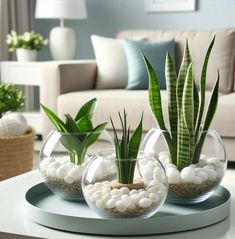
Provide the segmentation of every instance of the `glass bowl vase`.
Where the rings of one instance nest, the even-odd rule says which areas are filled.
[[[179,156],[180,149],[176,147],[176,151],[170,153],[170,151],[165,139],[164,135],[167,132],[153,127],[146,136],[141,147],[142,149],[150,152],[154,152],[165,167],[169,185],[169,190],[167,198],[168,202],[180,204],[189,204],[198,203],[203,201],[210,197],[220,184],[221,181],[225,173],[227,166],[227,160],[225,147],[218,133],[213,129],[204,132],[200,132],[204,139],[203,145],[195,147],[193,152],[191,153],[192,157],[189,157],[190,153],[186,155],[189,159],[187,164],[182,164],[177,160],[184,154],[189,152],[181,150],[181,155]],[[179,139],[179,135],[176,133],[171,133],[171,137],[175,137],[175,139]],[[171,154],[177,156],[177,158],[172,157]]]
[[[83,194],[88,205],[93,210],[100,216],[106,218],[148,218],[157,212],[165,200],[167,195],[168,187],[167,178],[162,164],[153,154],[143,151],[139,151],[137,159],[122,160],[118,161],[114,150],[107,150],[99,153],[91,159],[85,170],[82,181]],[[131,174],[134,180],[128,181]],[[123,170],[118,172],[118,168]],[[121,177],[122,179],[120,184]]]
[[[92,132],[72,133],[64,133],[52,130],[45,140],[39,154],[39,166],[40,172],[44,179],[46,185],[54,194],[64,199],[77,201],[84,200],[82,193],[81,186],[82,175],[87,164],[92,155],[97,153],[102,148],[108,148],[112,147],[111,137],[107,131],[99,132]]]

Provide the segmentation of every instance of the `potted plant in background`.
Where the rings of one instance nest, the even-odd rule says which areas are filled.
[[[156,141],[156,145],[160,145],[160,133],[167,144],[167,152],[158,152],[158,155],[165,165],[169,184],[169,192],[168,199],[173,202],[180,203],[196,203],[204,200],[210,196],[219,184],[224,174],[226,166],[226,153],[221,138],[210,126],[215,113],[218,101],[219,83],[219,72],[211,94],[206,112],[204,112],[205,101],[206,75],[209,57],[214,44],[215,37],[209,47],[206,54],[201,74],[200,85],[199,91],[194,80],[193,66],[188,45],[188,42],[186,42],[182,63],[177,77],[172,60],[168,53],[166,57],[166,75],[168,96],[169,128],[166,127],[163,116],[160,90],[156,74],[146,58],[145,61],[149,77],[149,102],[154,116],[160,129],[153,129],[157,132],[150,131],[145,140],[143,146],[147,151],[148,145],[154,144],[147,141]]]
[[[103,133],[103,139],[99,139],[102,133],[107,123],[102,123],[95,127],[93,125],[92,118],[97,100],[94,98],[83,105],[76,115],[74,119],[68,114],[65,115],[66,120],[64,122],[53,112],[45,106],[41,105],[44,111],[55,127],[56,129],[50,133],[43,144],[39,157],[40,159],[40,170],[45,180],[46,184],[52,192],[66,200],[78,200],[83,199],[81,189],[81,180],[85,166],[89,158],[88,150],[99,140],[99,147],[105,147],[106,143],[110,144],[107,132],[105,136]]]
[[[19,174],[23,173],[32,169],[33,157],[34,134],[34,130],[30,127],[28,127],[26,120],[22,114],[15,112],[19,110],[23,106],[24,102],[24,98],[23,94],[21,90],[16,88],[13,84],[3,83],[0,86],[0,180],[15,176]]]
[[[103,217],[110,218],[130,218],[135,217],[146,218],[156,213],[163,203],[167,194],[167,181],[164,169],[162,165],[153,154],[139,150],[142,133],[142,117],[138,126],[131,135],[130,131],[130,127],[127,126],[127,116],[124,110],[123,118],[119,112],[120,121],[122,126],[121,140],[119,140],[115,127],[111,118],[111,123],[113,127],[114,135],[114,140],[115,150],[104,151],[99,153],[91,159],[83,175],[83,191],[85,199],[89,206],[96,212]]]
[[[9,46],[9,50],[10,52],[14,52],[16,51],[17,60],[21,62],[25,62],[36,61],[37,55],[37,51],[41,50],[43,46],[47,45],[48,41],[49,40],[45,39],[38,33],[32,32],[34,31],[28,32],[23,33],[25,34],[20,35],[16,32],[11,30],[10,34],[8,34],[6,38],[6,42]]]

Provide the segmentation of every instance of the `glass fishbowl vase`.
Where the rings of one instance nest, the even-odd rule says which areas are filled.
[[[116,155],[114,150],[110,150],[106,151],[103,151],[92,157],[84,172],[82,183],[83,194],[88,205],[93,210],[100,216],[106,218],[148,218],[157,212],[161,207],[166,198],[168,190],[168,186],[166,174],[162,164],[153,154],[142,151],[139,151],[137,159],[119,160],[116,159]]]
[[[171,152],[164,136],[167,132],[153,127],[148,133],[145,138],[142,145],[142,149],[156,154],[159,159],[165,167],[169,185],[169,190],[167,198],[168,202],[180,204],[189,204],[198,203],[203,201],[210,197],[220,184],[221,181],[225,173],[227,166],[227,160],[225,147],[218,133],[213,129],[201,133],[204,139],[203,144],[194,147],[192,151],[190,147],[188,147],[189,151],[176,147]],[[170,137],[180,141],[179,135],[172,133],[171,132]],[[182,156],[187,162],[186,164],[184,160],[179,161]],[[188,140],[185,146],[190,145]]]
[[[83,172],[92,155],[93,155],[100,151],[100,148],[108,148],[112,147],[112,142],[109,134],[107,131],[92,133],[92,137],[90,132],[86,133],[64,133],[56,131],[51,131],[44,142],[39,155],[39,168],[41,173],[48,188],[56,195],[67,200],[76,200],[74,201],[84,200],[82,193],[81,184]]]

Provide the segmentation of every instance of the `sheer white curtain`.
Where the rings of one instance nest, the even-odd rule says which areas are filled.
[[[33,15],[33,6],[34,0],[0,0],[0,61],[15,60],[15,53],[8,52],[8,47],[6,43],[6,35],[12,30],[14,30],[21,34],[32,29]],[[33,103],[34,91],[32,87],[20,87],[24,89],[25,99],[25,110],[29,110],[33,108]]]

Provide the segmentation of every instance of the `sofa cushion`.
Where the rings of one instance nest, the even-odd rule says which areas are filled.
[[[115,39],[103,37],[95,35],[91,35],[91,39],[93,46],[97,63],[98,71],[97,70],[96,89],[102,89],[109,88],[107,89],[125,88],[127,84],[128,78],[128,71],[127,66],[126,59],[121,39]]]
[[[133,39],[137,37],[142,37],[146,39],[152,40],[156,40],[160,41],[167,40],[174,38],[176,43],[176,63],[178,70],[179,68],[183,53],[183,50],[186,38],[188,38],[192,56],[194,64],[194,70],[196,81],[199,82],[201,70],[206,51],[214,35],[216,34],[216,39],[213,51],[212,51],[207,73],[208,77],[206,86],[207,90],[211,90],[215,81],[217,73],[217,69],[221,70],[220,71],[220,91],[224,93],[231,92],[233,87],[234,81],[235,44],[235,28],[233,29],[218,30],[198,31],[169,31],[147,30],[128,30],[118,33],[118,38],[126,38]]]
[[[164,41],[137,41],[126,39],[123,40],[125,53],[127,61],[128,69],[128,81],[127,90],[135,90],[148,89],[149,82],[146,67],[142,56],[140,50],[144,53],[145,57],[146,57],[153,67],[157,74],[159,84],[161,89],[166,89],[165,70],[165,60],[166,54],[168,51],[174,60],[174,44],[175,46],[174,40]]]

